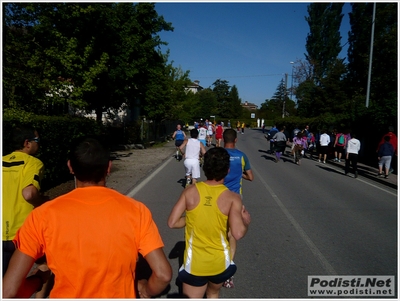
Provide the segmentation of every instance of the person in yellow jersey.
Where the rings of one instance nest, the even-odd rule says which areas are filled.
[[[37,131],[30,127],[18,127],[13,130],[13,146],[16,150],[10,154],[3,156],[2,179],[3,177],[2,190],[2,224],[3,268],[3,277],[7,269],[11,257],[15,250],[15,247],[12,241],[17,231],[22,225],[29,213],[36,207],[42,204],[45,200],[40,194],[40,182],[42,178],[44,170],[44,165],[39,159],[33,156],[38,152],[40,139]]]
[[[243,205],[240,195],[229,190],[224,184],[224,179],[228,173],[230,164],[230,154],[223,148],[212,148],[205,153],[203,169],[207,180],[190,186],[184,190],[172,210],[168,219],[168,227],[173,228],[185,228],[185,248],[183,262],[178,277],[183,284],[182,289],[184,296],[191,298],[201,298],[205,295],[209,298],[218,298],[220,289],[225,281],[235,274],[237,267],[231,259],[230,248],[228,237],[228,229],[230,228],[233,237],[237,240],[241,239],[246,233],[251,220],[250,215]]]

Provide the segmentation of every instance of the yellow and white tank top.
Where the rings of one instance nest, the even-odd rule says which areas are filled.
[[[228,227],[228,216],[223,214],[219,209],[217,204],[217,200],[221,193],[228,188],[224,185],[210,186],[203,182],[199,182],[195,184],[200,196],[200,201],[197,207],[192,210],[186,212],[185,243],[186,243],[184,256],[183,267],[188,273],[198,276],[211,276],[219,274],[226,270],[231,263],[230,248],[229,242],[227,237]]]

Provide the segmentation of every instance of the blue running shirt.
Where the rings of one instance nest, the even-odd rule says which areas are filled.
[[[228,175],[225,177],[224,184],[231,191],[238,193],[242,196],[242,175],[243,171],[251,169],[249,160],[245,154],[238,149],[234,149],[226,148],[230,156],[230,169]]]
[[[175,140],[182,140],[183,142],[184,138],[184,135],[182,130],[176,130]]]

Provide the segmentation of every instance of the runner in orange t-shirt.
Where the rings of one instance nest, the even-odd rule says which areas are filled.
[[[76,177],[77,188],[71,192],[53,200],[32,211],[18,232],[14,241],[17,247],[3,281],[3,297],[29,297],[46,279],[45,273],[39,273],[24,280],[34,261],[46,253],[48,266],[55,275],[55,282],[49,298],[135,298],[135,270],[139,252],[143,255],[152,270],[152,274],[148,280],[139,280],[137,287],[140,298],[148,298],[161,293],[170,282],[172,275],[171,267],[163,251],[163,244],[156,225],[148,208],[143,204],[111,189],[105,187],[105,178],[111,167],[108,151],[107,153],[95,139],[87,139],[78,144],[68,163],[70,170]]]

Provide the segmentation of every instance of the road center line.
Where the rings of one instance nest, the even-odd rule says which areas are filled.
[[[276,203],[292,224],[301,237],[305,242],[311,251],[321,264],[325,270],[329,275],[337,275],[335,270],[324,256],[306,233],[295,219],[286,208],[282,202],[254,167],[252,167],[252,170],[257,176],[271,195]]]

